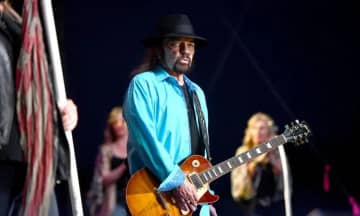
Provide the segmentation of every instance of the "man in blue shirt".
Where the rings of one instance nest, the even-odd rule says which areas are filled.
[[[184,211],[191,211],[196,215],[204,216],[208,215],[217,216],[214,206],[201,205],[201,208],[197,208],[198,197],[194,186],[189,181],[179,165],[185,159],[191,155],[196,154],[209,156],[209,148],[205,144],[199,121],[200,117],[193,102],[193,97],[197,95],[203,115],[203,120],[207,133],[208,114],[204,92],[200,87],[189,79],[186,75],[190,70],[192,65],[196,47],[201,47],[207,44],[206,39],[195,34],[188,16],[181,14],[173,14],[161,18],[158,24],[156,34],[145,39],[144,43],[147,50],[144,61],[135,71],[129,86],[123,108],[124,115],[128,124],[129,133],[128,154],[129,167],[131,174],[145,167],[160,180],[157,192],[170,191],[178,208]]]

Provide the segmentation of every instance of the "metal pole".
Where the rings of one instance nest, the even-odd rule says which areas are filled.
[[[62,68],[57,36],[55,25],[51,0],[41,0],[41,6],[45,29],[46,37],[49,47],[49,52],[50,60],[52,64],[53,68],[53,75],[55,91],[58,106],[62,108],[65,104],[67,99],[66,94],[63,76],[63,72]],[[83,211],[81,197],[80,189],[78,179],[75,155],[72,135],[71,131],[65,131],[66,137],[69,144],[70,160],[70,176],[69,187],[70,197],[72,208],[72,212],[74,216],[83,216]]]
[[[287,158],[285,153],[284,146],[279,146],[278,148],[279,150],[281,162],[282,169],[283,171],[284,193],[285,210],[286,216],[290,216],[292,215],[291,200],[291,187],[289,177],[290,179],[289,172]]]

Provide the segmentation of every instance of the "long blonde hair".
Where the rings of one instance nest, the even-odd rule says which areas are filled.
[[[245,130],[245,136],[244,136],[242,145],[247,147],[250,148],[254,147],[255,143],[253,142],[252,137],[250,131],[250,129],[254,126],[257,121],[261,120],[266,121],[270,131],[271,135],[275,135],[276,131],[274,121],[269,115],[261,112],[257,112],[250,117],[247,123],[247,127]]]
[[[112,130],[112,126],[117,120],[117,115],[121,113],[122,113],[122,107],[118,106],[117,106],[113,108],[112,109],[109,114],[108,117],[107,121],[107,125],[105,129],[104,136],[104,143],[108,143],[109,142],[114,141],[115,138],[113,133]]]

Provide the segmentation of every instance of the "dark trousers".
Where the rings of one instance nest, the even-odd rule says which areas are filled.
[[[6,162],[0,161],[0,206],[1,204],[0,211],[0,216],[7,216],[14,200],[21,194],[23,186],[25,175],[26,166],[24,163],[16,162]]]
[[[21,204],[22,198],[22,191],[25,179],[26,170],[26,166],[24,163],[12,162],[0,162],[0,216],[17,216]],[[55,193],[53,192],[51,196],[50,206],[49,211],[49,216],[58,216],[59,214]]]

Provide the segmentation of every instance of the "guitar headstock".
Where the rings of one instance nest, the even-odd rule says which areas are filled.
[[[294,143],[298,145],[303,144],[306,142],[308,142],[308,138],[311,134],[311,132],[310,128],[306,122],[304,121],[300,122],[299,120],[294,121],[296,122],[291,122],[291,124],[289,125],[285,125],[285,129],[283,133],[283,134],[288,142],[290,142]]]

